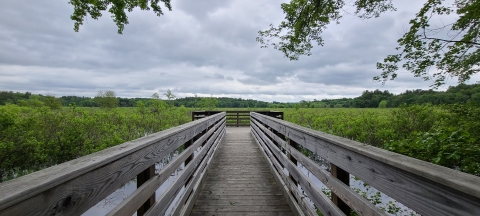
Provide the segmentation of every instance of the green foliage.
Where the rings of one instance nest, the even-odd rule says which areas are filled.
[[[205,97],[201,99],[199,104],[200,104],[201,109],[206,110],[214,110],[216,107],[218,103],[218,102],[217,98],[212,97],[208,98],[209,97]]]
[[[347,3],[347,1],[341,0],[291,0],[290,3],[282,3],[281,7],[285,14],[285,19],[276,27],[271,24],[269,29],[264,31],[259,31],[259,35],[256,40],[261,43],[264,48],[270,46],[283,52],[285,56],[291,60],[298,60],[300,55],[311,55],[311,49],[313,48],[312,41],[323,47],[324,41],[321,35],[326,28],[331,23],[339,23],[341,17],[342,9]],[[363,18],[378,17],[380,13],[390,10],[394,10],[390,0],[386,1],[370,0],[356,0],[354,4],[356,8],[355,14]]]
[[[120,99],[116,98],[116,95],[114,91],[99,91],[94,99],[95,101],[100,107],[105,108],[114,108],[118,106],[119,100]]]
[[[402,106],[396,109],[296,109],[283,109],[285,120],[307,127],[361,142],[419,159],[462,171],[475,175],[480,176],[480,109],[477,103],[472,102],[465,104],[447,105],[443,106],[421,105]]]
[[[478,22],[480,18],[480,0],[455,0],[455,4],[439,0],[426,1],[424,5],[412,20],[410,20],[410,29],[398,41],[400,53],[389,56],[385,58],[383,63],[377,63],[377,68],[383,71],[381,75],[375,78],[384,82],[389,79],[395,79],[397,76],[398,64],[403,60],[402,67],[413,73],[415,77],[421,77],[425,80],[434,79],[433,87],[437,87],[445,84],[445,79],[450,76],[459,78],[459,82],[463,83],[479,71],[480,61],[480,49],[478,51],[480,35],[480,26]],[[451,14],[455,14],[448,17],[455,17],[456,21],[450,24],[445,24],[441,26],[436,25],[433,20],[434,18],[441,19]],[[429,70],[432,67],[436,67],[436,72],[430,75]],[[442,30],[448,31],[446,36],[436,36],[446,32]]]
[[[459,105],[452,105],[444,106],[442,110],[428,118],[428,113],[433,110],[426,110],[422,115],[422,111],[413,111],[419,116],[425,116],[425,119],[417,119],[416,123],[411,124],[417,125],[417,129],[413,130],[411,126],[407,131],[402,131],[404,135],[384,144],[385,149],[430,162],[455,169],[475,175],[480,176],[480,108],[474,103]],[[406,123],[397,121],[393,124],[401,124],[404,127],[408,127]],[[403,127],[398,125],[398,129]]]
[[[470,85],[462,84],[450,87],[445,91],[421,90],[407,90],[403,93],[395,95],[387,91],[376,90],[372,91],[366,90],[359,97],[353,98],[327,99],[308,101],[303,100],[298,103],[286,102],[266,102],[249,99],[233,98],[228,98],[224,97],[216,98],[217,102],[216,107],[221,108],[249,108],[294,108],[297,103],[300,108],[334,108],[342,106],[344,108],[378,108],[381,101],[388,101],[386,108],[398,107],[404,104],[408,105],[417,104],[431,104],[435,105],[448,104],[463,104],[470,101],[475,102],[480,102],[480,84],[474,84]],[[35,107],[48,106],[44,98],[50,96],[36,95],[29,92],[23,93],[15,92],[0,91],[0,105],[4,105],[7,103]],[[64,107],[73,104],[79,107],[99,107],[100,105],[93,99],[89,97],[67,96],[62,96],[58,98]],[[167,100],[168,105],[177,107],[184,106],[199,109],[201,105],[201,97],[194,97],[176,98],[170,90],[170,94]],[[118,98],[118,107],[136,107],[137,102],[141,101],[146,105],[150,104],[156,99],[160,99],[160,94],[154,93],[155,97],[149,98]],[[30,99],[37,99],[41,102],[35,101],[27,101]],[[167,96],[168,91],[163,95]]]
[[[113,20],[116,24],[118,28],[118,34],[122,34],[125,25],[129,23],[126,11],[131,12],[134,8],[138,7],[142,10],[148,10],[152,9],[158,17],[164,14],[160,6],[160,2],[164,3],[166,8],[171,11],[172,9],[170,2],[170,0],[70,0],[69,3],[74,6],[74,11],[70,18],[75,21],[74,30],[78,33],[80,25],[83,25],[83,22],[88,14],[94,19],[97,19],[102,16],[102,12],[108,10]]]
[[[413,73],[415,77],[421,77],[425,80],[434,79],[433,87],[444,85],[447,76],[458,77],[460,83],[469,80],[472,75],[478,73],[480,64],[480,53],[478,49],[480,36],[480,26],[478,22],[480,18],[480,0],[455,0],[454,4],[440,0],[428,0],[410,22],[410,29],[398,41],[400,53],[387,56],[383,62],[377,63],[377,68],[382,70],[381,75],[373,78],[375,80],[384,82],[388,80],[397,78],[398,63],[403,62],[402,67]],[[280,5],[285,14],[285,19],[277,27],[271,24],[269,29],[260,32],[257,41],[264,47],[272,46],[282,52],[291,60],[298,60],[301,55],[311,55],[312,43],[316,43],[322,47],[324,43],[322,33],[330,23],[340,23],[341,14],[353,3],[355,9],[354,14],[363,19],[379,17],[382,12],[397,10],[393,7],[391,0],[356,0],[352,2],[344,0],[291,0],[290,3],[284,3]],[[454,22],[439,25],[434,22],[446,17],[456,20]],[[429,69],[433,67],[437,69],[432,77],[429,73]]]
[[[53,96],[46,96],[42,98],[45,105],[52,109],[60,109],[62,108],[62,104],[60,100],[57,98]]]
[[[413,105],[409,106],[403,105],[399,107],[401,108],[392,111],[391,122],[393,131],[395,131],[395,135],[391,138],[394,140],[397,139],[401,139],[407,137],[411,134],[418,132],[425,131],[429,131],[433,128],[436,127],[437,119],[441,114],[440,110],[430,105]]]
[[[39,108],[22,107],[15,105],[0,106],[0,182],[9,179],[89,154],[131,140],[178,125],[190,122],[190,112],[184,107],[163,109],[161,113],[151,112],[143,102],[139,102],[137,109],[123,108],[108,109],[88,108],[78,108],[74,106],[62,109],[52,109],[46,106]]]
[[[24,100],[20,100],[19,102],[20,106],[27,107],[37,108],[42,107],[45,105],[43,101],[42,101],[37,98],[29,98],[31,99]]]
[[[223,108],[245,108],[250,107],[263,108],[267,108],[269,104],[268,102],[259,101],[250,99],[233,98],[220,97],[216,98],[217,102],[217,103],[216,107]],[[202,108],[200,103],[202,98],[200,97],[186,97],[184,98],[178,98],[173,101],[174,105],[176,106],[180,106],[182,105],[186,107],[198,108]]]
[[[284,116],[285,120],[310,128],[323,131],[327,133],[333,134],[376,146],[382,146],[384,141],[390,140],[394,133],[389,120],[391,117],[391,110],[383,109],[354,109],[342,108],[340,109],[300,109],[296,111],[289,109],[284,110]]]
[[[387,100],[382,100],[379,104],[378,108],[387,108],[387,102],[388,104]]]
[[[476,175],[480,175],[480,146],[477,141],[478,137],[470,134],[469,132],[462,129],[458,129],[453,127],[436,129],[431,132],[417,132],[412,134],[406,139],[395,141],[385,144],[386,149],[425,161],[448,167]]]
[[[150,109],[152,113],[157,113],[155,114],[161,115],[162,112],[168,108],[168,104],[164,101],[157,98],[152,101],[150,101]]]
[[[170,89],[168,89],[166,93],[163,94],[167,97],[167,100],[172,100],[176,98],[176,96],[172,93]]]

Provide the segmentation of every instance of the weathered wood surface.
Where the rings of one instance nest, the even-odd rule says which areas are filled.
[[[195,183],[199,178],[204,168],[208,165],[207,162],[208,160],[213,154],[216,149],[217,144],[219,144],[222,137],[220,136],[224,134],[224,127],[222,127],[221,130],[217,131],[213,137],[213,138],[208,141],[212,141],[212,143],[206,144],[201,150],[197,156],[188,164],[186,166],[179,176],[175,180],[173,184],[169,186],[163,194],[159,197],[157,199],[155,203],[146,213],[147,216],[165,215],[167,209],[173,201],[176,196],[191,177],[194,179],[190,184]],[[191,191],[183,191],[186,192],[190,192]],[[180,208],[182,206],[176,206]]]
[[[220,146],[209,168],[206,180],[192,210],[191,215],[293,215],[293,214],[273,176],[268,167],[265,160],[258,147],[254,142],[250,134],[250,128],[227,128],[224,141]]]
[[[362,197],[347,185],[343,183],[338,179],[334,177],[331,173],[322,168],[317,164],[313,161],[309,159],[304,155],[300,152],[291,146],[287,144],[284,140],[279,137],[274,133],[266,128],[256,120],[254,118],[252,121],[252,127],[256,128],[257,127],[264,133],[268,135],[270,139],[274,141],[293,157],[296,158],[297,162],[301,164],[306,168],[335,194],[339,194],[339,198],[341,199],[354,209],[359,215],[386,215],[385,213],[370,202]]]
[[[201,189],[201,187],[206,178],[206,174],[209,166],[211,164],[214,157],[211,155],[206,162],[207,164],[201,168],[196,171],[194,179],[189,183],[185,190],[184,194],[181,198],[177,200],[177,202],[171,212],[171,215],[175,216],[179,215],[181,216],[188,215],[191,211]],[[214,148],[214,155],[225,135],[225,129],[224,127],[220,138],[216,141]]]
[[[271,152],[266,146],[262,139],[258,135],[253,127],[251,127],[251,133],[253,137],[260,149],[274,177],[277,182],[277,184],[281,185],[281,188],[288,203],[291,207],[293,212],[296,216],[301,216],[305,215],[310,216],[317,216],[316,212],[308,202],[304,199],[305,197],[298,190],[298,186],[293,184],[293,183],[283,170],[283,168],[275,158]]]
[[[219,122],[206,133],[193,143],[194,144],[185,150],[172,161],[161,170],[159,172],[155,177],[144,183],[141,187],[136,190],[119,204],[110,212],[106,215],[119,215],[117,216],[126,215],[132,215],[139,206],[141,204],[155,191],[168,179],[171,175],[194,151],[198,149],[199,146],[205,142],[210,135],[214,134],[206,143],[204,147],[195,158],[196,160],[203,159],[201,158],[206,152],[206,147],[208,147],[214,143],[216,138],[224,134],[225,122]],[[186,167],[182,173],[182,175],[188,174],[187,170],[192,168]],[[155,201],[154,199],[151,206],[153,206]],[[182,179],[179,176],[178,179]],[[165,195],[161,196],[164,197]]]
[[[248,127],[250,124],[250,113],[246,111],[227,111],[226,116],[226,118],[227,126],[232,127]]]
[[[0,215],[79,215],[84,212],[141,172],[160,160],[177,148],[216,123],[225,118],[225,113],[221,113],[196,121],[195,121],[132,141],[49,168],[0,184]]]
[[[240,124],[232,123],[228,123],[227,126],[230,127],[247,127],[251,125],[249,124]]]
[[[273,154],[278,161],[286,167],[290,175],[294,177],[305,192],[315,205],[320,210],[327,215],[336,215],[340,216],[345,214],[336,206],[330,200],[321,190],[320,188],[316,187],[306,175],[296,167],[298,166],[292,162],[293,161],[288,160],[286,156],[282,154],[281,150],[276,147],[273,143],[265,134],[260,132],[259,128],[254,124],[252,124],[253,133],[263,145],[263,149],[269,149]]]
[[[408,157],[343,138],[313,130],[263,115],[252,113],[252,117],[278,133],[295,142],[353,175],[419,213],[423,215],[480,215],[480,178],[475,176]]]

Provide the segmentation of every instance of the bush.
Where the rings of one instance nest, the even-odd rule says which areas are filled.
[[[52,109],[48,107],[35,108],[21,107],[13,105],[0,106],[0,181],[6,180],[73,159],[156,132],[191,121],[189,110],[183,107],[179,108],[173,107],[164,110],[160,113],[143,110],[139,112],[135,109],[127,108],[104,109],[92,108],[78,108],[74,106],[63,109]]]
[[[307,127],[375,146],[422,160],[480,176],[480,107],[473,102],[465,104],[447,105],[443,106],[421,105],[401,106],[395,109],[284,109],[285,120]]]

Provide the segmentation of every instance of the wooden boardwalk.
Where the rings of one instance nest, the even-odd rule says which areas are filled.
[[[79,215],[88,211],[133,179],[137,177],[137,189],[106,214],[109,215],[164,215],[169,212],[173,215],[300,215],[317,216],[319,211],[326,215],[342,215],[354,211],[361,215],[384,216],[388,213],[365,199],[348,184],[352,175],[405,206],[405,213],[410,211],[406,207],[422,215],[473,215],[480,216],[480,181],[479,177],[391,152],[368,145],[303,127],[283,120],[283,112],[240,112],[200,111],[192,113],[191,122],[134,140],[8,181],[0,183],[0,215]],[[306,149],[329,162],[331,170],[325,169],[300,151]],[[173,160],[156,173],[156,163],[169,155],[175,154],[181,146],[187,147]],[[175,174],[177,178],[162,192],[155,191]],[[238,125],[249,122],[250,127],[240,128],[225,128],[233,121]],[[322,186],[315,178],[319,180],[332,191],[331,199],[322,192]],[[181,164],[186,164],[181,172],[176,172]],[[246,120],[246,113],[250,113],[250,120]]]
[[[226,135],[218,150],[213,161],[209,168],[207,177],[194,206],[191,215],[293,215],[293,214],[283,195],[268,166],[266,161],[250,133],[250,127],[227,127],[226,131]]]

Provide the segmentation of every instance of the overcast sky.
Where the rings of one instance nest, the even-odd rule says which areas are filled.
[[[346,14],[339,25],[330,25],[324,35],[325,47],[314,47],[312,56],[301,57],[299,61],[290,61],[278,50],[261,48],[255,40],[259,30],[264,30],[272,23],[276,26],[284,17],[280,4],[286,1],[268,0],[172,0],[173,11],[166,11],[164,16],[158,17],[151,11],[135,10],[128,14],[130,24],[126,26],[123,35],[118,35],[116,26],[107,12],[98,21],[88,17],[78,33],[73,31],[73,21],[69,18],[74,9],[67,1],[9,0],[0,0],[0,90],[29,91],[36,94],[93,96],[100,90],[113,90],[121,97],[149,97],[155,92],[162,94],[169,88],[177,97],[194,96],[240,97],[268,101],[294,101],[358,96],[365,90],[379,89],[397,93],[410,89],[428,89],[432,82],[426,82],[408,72],[400,71],[398,80],[388,81],[385,85],[372,81],[372,77],[381,73],[376,68],[376,62],[382,60],[386,55],[395,53],[396,42],[409,26],[408,22],[419,9],[424,1],[412,0],[394,1],[398,11],[388,13],[377,19],[363,20]],[[457,85],[456,80],[450,79],[447,85]],[[476,75],[470,83],[480,80]]]

